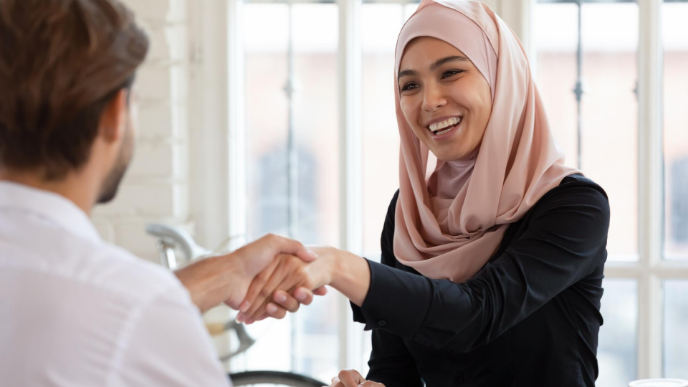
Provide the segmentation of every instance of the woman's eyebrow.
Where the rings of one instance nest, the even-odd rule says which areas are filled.
[[[408,76],[414,76],[418,74],[418,72],[414,70],[402,70],[398,75],[398,80],[403,77]]]
[[[447,63],[458,61],[469,61],[469,59],[463,56],[457,56],[459,55],[455,56],[451,56],[440,59],[436,61],[430,66],[430,70],[433,71],[440,67],[441,66]]]
[[[430,66],[430,70],[433,71],[443,65],[447,63],[458,61],[469,61],[469,59],[463,56],[457,56],[451,56],[440,59],[436,61]],[[417,71],[408,69],[410,70],[404,70],[398,73],[398,79],[407,76],[414,76],[419,75]]]

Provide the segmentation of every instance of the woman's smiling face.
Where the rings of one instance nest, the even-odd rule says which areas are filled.
[[[405,118],[415,134],[433,153],[439,161],[452,161],[464,159],[480,146],[492,109],[491,88],[484,76],[464,54],[453,46],[441,40],[428,37],[415,38],[408,44],[400,64],[398,82],[401,109]]]

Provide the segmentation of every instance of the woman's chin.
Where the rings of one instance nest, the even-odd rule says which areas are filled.
[[[455,161],[460,161],[469,158],[472,153],[472,151],[460,149],[460,145],[456,144],[446,144],[446,149],[431,149],[431,152],[434,154],[438,161],[448,162]]]

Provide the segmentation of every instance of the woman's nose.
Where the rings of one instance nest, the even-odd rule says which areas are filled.
[[[424,96],[423,106],[423,110],[430,112],[434,112],[446,105],[447,101],[445,97],[441,93],[439,89],[433,88],[426,88]]]

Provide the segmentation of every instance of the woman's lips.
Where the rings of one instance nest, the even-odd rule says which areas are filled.
[[[462,121],[450,127],[444,129],[440,131],[436,134],[431,131],[431,136],[434,141],[443,141],[448,139],[461,130],[458,129],[462,128],[463,120]]]

